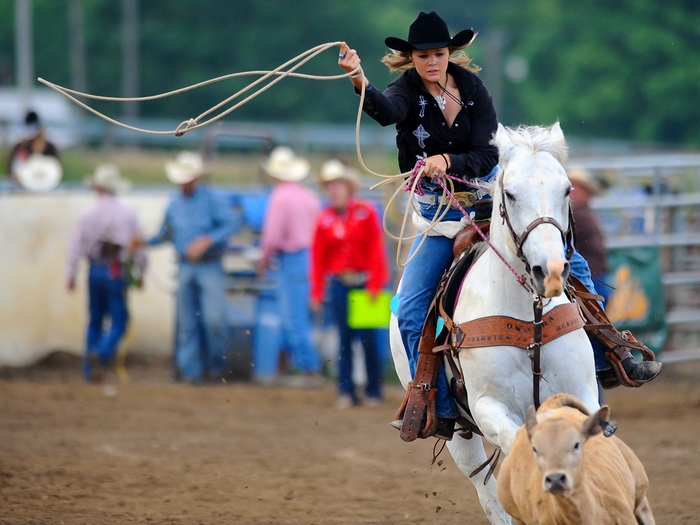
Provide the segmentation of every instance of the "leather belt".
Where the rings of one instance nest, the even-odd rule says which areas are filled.
[[[356,272],[348,271],[333,275],[333,277],[339,281],[344,285],[348,287],[361,287],[365,286],[368,280],[367,274],[363,272]]]
[[[441,205],[440,206],[448,205],[456,210],[458,208],[450,196],[427,193],[423,195],[416,194],[415,196],[416,202],[433,206]],[[452,194],[457,201],[463,208],[467,208],[471,207],[476,203],[478,199],[477,195],[471,192],[457,192]]]

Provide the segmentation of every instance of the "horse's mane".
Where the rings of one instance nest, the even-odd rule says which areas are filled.
[[[534,155],[541,152],[545,152],[550,154],[561,163],[566,162],[568,155],[568,146],[558,124],[547,127],[521,125],[515,128],[503,127],[499,126],[505,133],[505,137],[498,131],[490,143],[498,148],[500,160],[499,165],[501,169],[499,174],[486,184],[488,188],[488,193],[493,194],[501,177],[503,170],[503,162],[509,160],[515,155],[517,150],[524,150]]]
[[[560,163],[564,163],[567,159],[568,155],[568,146],[559,127],[554,134],[553,131],[554,125],[547,127],[521,125],[515,128],[505,128],[510,144],[505,145],[499,143],[497,136],[491,143],[499,147],[499,154],[503,157],[506,153],[506,160],[512,156],[515,148],[522,148],[534,154],[541,152],[545,152],[549,153],[557,159]]]

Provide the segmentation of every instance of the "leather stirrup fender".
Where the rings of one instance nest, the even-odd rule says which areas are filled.
[[[419,352],[414,379],[407,390],[403,413],[398,415],[397,419],[403,419],[400,436],[403,441],[410,442],[418,438],[424,438],[433,435],[437,429],[435,390],[435,384],[438,366],[441,355],[432,353],[435,340],[426,336],[421,336],[419,347]],[[430,351],[425,351],[428,347]]]
[[[418,438],[426,438],[436,433],[438,423],[436,413],[436,382],[439,360],[443,354],[434,354],[432,349],[436,346],[435,335],[437,323],[437,315],[435,307],[435,301],[433,301],[428,313],[419,342],[418,350],[419,354],[413,381],[409,383],[404,402],[396,417],[403,420],[400,436],[403,441],[410,442]]]

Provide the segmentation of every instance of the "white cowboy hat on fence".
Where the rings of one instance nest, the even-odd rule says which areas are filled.
[[[184,151],[178,155],[174,161],[167,161],[165,165],[165,170],[168,178],[172,183],[181,185],[189,183],[198,178],[206,174],[207,170],[202,156],[196,152]]]
[[[263,169],[272,177],[279,180],[291,182],[303,180],[309,173],[309,164],[307,160],[296,156],[289,147],[281,146],[274,149],[271,153],[266,163],[262,165]]]
[[[85,185],[90,188],[99,188],[112,194],[127,192],[131,187],[131,182],[121,177],[118,167],[112,164],[102,164],[97,166],[92,176],[85,179]]]
[[[61,180],[63,171],[60,161],[56,157],[38,154],[31,154],[25,161],[17,163],[13,171],[21,185],[27,190],[35,192],[47,192],[55,189]]]
[[[355,189],[359,188],[361,184],[361,179],[359,173],[354,169],[344,164],[340,161],[336,159],[330,159],[323,164],[320,171],[319,179],[322,184],[328,182],[335,180],[343,180],[348,182]]]

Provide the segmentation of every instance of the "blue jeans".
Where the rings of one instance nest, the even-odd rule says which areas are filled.
[[[408,357],[411,374],[414,377],[418,356],[418,345],[424,322],[430,305],[433,299],[443,273],[451,265],[453,258],[453,239],[440,236],[427,236],[420,249],[405,269],[402,277],[397,317],[400,332]],[[436,385],[437,389],[436,401],[438,418],[454,418],[458,416],[457,406],[450,392],[444,368],[439,366]],[[422,215],[429,220],[433,218],[437,210],[437,206],[420,204]],[[450,209],[443,219],[449,221],[462,219],[462,213],[458,210]],[[408,255],[412,257],[422,238],[416,238]]]
[[[125,279],[120,277],[114,279],[110,274],[109,266],[94,263],[90,265],[88,279],[89,313],[90,317],[87,332],[86,342],[87,350],[86,357],[83,364],[83,372],[86,378],[91,378],[89,354],[96,354],[101,362],[105,364],[111,360],[117,349],[118,345],[126,330],[129,318],[127,309],[126,298],[127,284]],[[109,316],[111,323],[109,330],[104,330],[104,318]]]
[[[308,249],[290,253],[281,253],[278,257],[280,266],[276,276],[279,310],[281,321],[282,345],[290,351],[293,367],[305,373],[318,373],[321,369],[321,361],[313,343],[312,336],[311,313],[309,305],[310,298],[309,285],[309,272],[310,267]]]
[[[177,320],[175,354],[175,362],[182,380],[196,383],[203,381],[206,372],[212,377],[222,376],[226,370],[226,365],[228,346],[228,329],[225,292],[226,276],[220,260],[210,262],[194,263],[180,261],[178,272],[177,313]]]
[[[338,378],[339,394],[344,395],[349,395],[356,404],[358,400],[353,379],[353,351],[352,344],[355,339],[359,339],[364,349],[365,365],[367,377],[367,384],[364,392],[368,398],[381,399],[381,361],[379,355],[377,343],[377,330],[371,329],[353,329],[348,326],[348,293],[352,288],[345,285],[337,279],[331,278],[329,286],[329,293],[331,313],[338,329],[340,342],[338,360]]]

